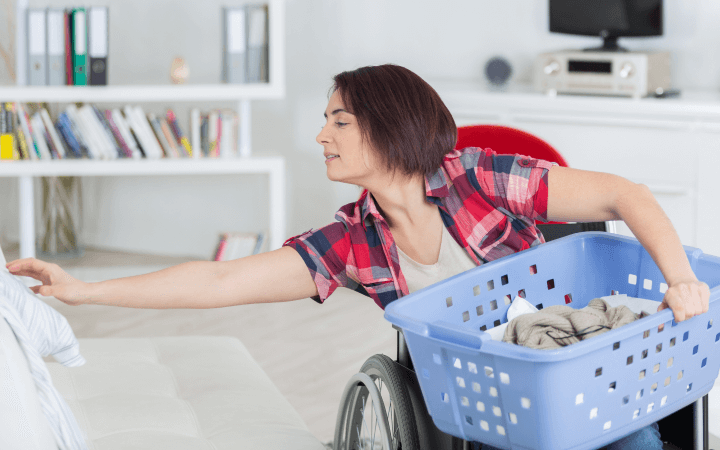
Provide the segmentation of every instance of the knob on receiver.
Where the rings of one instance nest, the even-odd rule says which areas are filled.
[[[544,69],[544,73],[548,75],[552,75],[558,73],[560,69],[560,64],[556,61],[552,60],[545,65]]]
[[[635,69],[632,63],[626,62],[621,66],[621,68],[619,74],[621,78],[625,78],[626,79],[630,77],[635,73]]]

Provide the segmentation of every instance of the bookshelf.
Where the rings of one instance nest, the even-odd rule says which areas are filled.
[[[26,86],[26,33],[25,18],[29,0],[16,0],[16,86],[0,86],[0,101],[61,103],[82,102],[121,102],[126,103],[236,101],[239,115],[238,147],[240,156],[235,158],[199,158],[147,160],[81,160],[11,161],[0,163],[0,177],[13,177],[18,179],[19,193],[20,258],[35,257],[34,178],[45,176],[169,176],[225,174],[266,174],[268,178],[270,249],[280,248],[285,237],[286,210],[285,199],[285,160],[281,157],[252,157],[251,116],[251,101],[277,99],[285,96],[284,54],[285,0],[263,0],[268,6],[269,56],[269,82],[251,84],[141,85],[75,86]]]

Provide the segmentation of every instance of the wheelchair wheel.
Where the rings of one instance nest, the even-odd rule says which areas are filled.
[[[393,360],[384,355],[374,355],[363,364],[359,373],[352,377],[345,389],[339,410],[335,433],[334,450],[397,450],[402,449],[411,450],[419,448],[415,420],[403,373],[397,369]]]

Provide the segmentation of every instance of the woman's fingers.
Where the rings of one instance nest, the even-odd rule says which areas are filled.
[[[697,281],[687,281],[678,283],[668,288],[666,292],[662,303],[658,309],[660,311],[667,308],[671,308],[676,322],[681,322],[708,311],[709,307],[709,286],[705,283]]]

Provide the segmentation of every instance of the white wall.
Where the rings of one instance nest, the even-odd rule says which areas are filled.
[[[365,0],[286,0],[286,99],[253,103],[253,137],[255,154],[281,154],[288,159],[289,236],[330,222],[337,207],[356,198],[358,189],[327,181],[321,148],[314,140],[324,121],[322,116],[333,74],[371,64],[393,63],[404,65],[430,81],[440,79],[480,79],[484,65],[491,56],[502,55],[512,63],[515,82],[529,82],[534,56],[542,51],[564,48],[578,48],[599,45],[600,39],[550,34],[547,30],[547,0]],[[85,180],[85,242],[128,250],[209,257],[219,231],[228,230],[242,231],[267,228],[264,184],[262,177],[193,177],[152,179],[140,178]],[[220,75],[220,6],[229,3],[216,0],[198,2],[162,0],[91,1],[111,6],[109,75],[111,83],[166,83],[171,59],[178,54],[186,57],[190,70],[190,82],[218,82]],[[720,88],[720,60],[716,54],[720,40],[720,2],[709,0],[666,0],[665,34],[662,38],[621,39],[621,44],[631,49],[667,49],[673,53],[673,78],[676,88]],[[0,240],[17,241],[17,194],[14,182],[0,179]],[[31,6],[68,5],[64,0],[30,0]],[[160,112],[170,105],[148,104],[146,109]],[[187,120],[188,104],[177,106],[179,115]],[[1,83],[11,83],[3,66],[0,76]],[[7,31],[2,29],[0,39],[7,43]],[[217,105],[200,105],[208,109]]]

